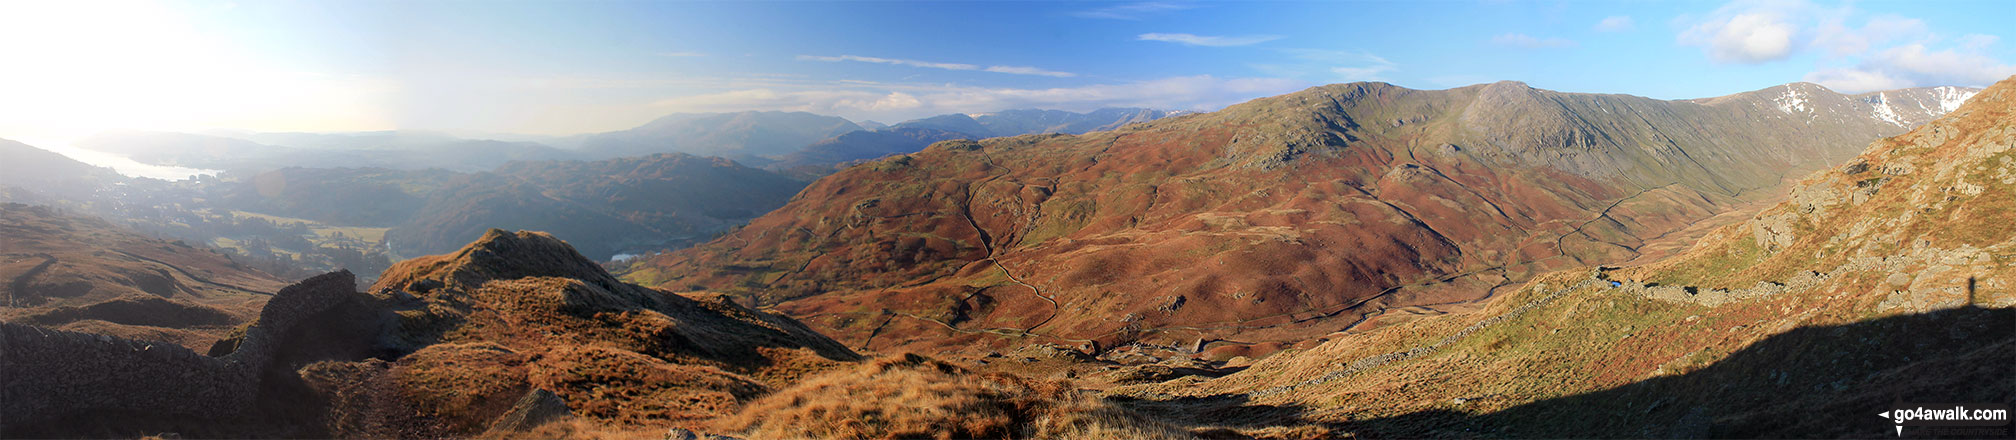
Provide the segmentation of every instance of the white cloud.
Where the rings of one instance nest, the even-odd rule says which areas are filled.
[[[1286,62],[1269,64],[1255,64],[1250,67],[1272,75],[1299,78],[1322,82],[1387,81],[1382,74],[1398,70],[1398,64],[1369,52],[1315,49],[1279,49],[1290,58]]]
[[[1824,50],[1830,55],[1838,57],[1864,54],[1874,46],[1902,39],[1926,36],[1929,32],[1925,23],[1921,20],[1892,15],[1886,15],[1869,18],[1861,28],[1850,28],[1845,24],[1846,18],[1838,15],[1821,23],[1816,30],[1811,45]]]
[[[1540,38],[1518,33],[1509,33],[1495,36],[1491,43],[1502,46],[1530,49],[1570,47],[1577,45],[1574,41],[1563,38]]]
[[[990,72],[1014,74],[1059,77],[1073,77],[1077,75],[1069,72],[1053,71],[1033,67],[1021,66],[989,66],[983,70]]]
[[[1635,24],[1633,19],[1629,16],[1610,16],[1601,20],[1595,25],[1594,29],[1601,32],[1618,32],[1631,30]]]
[[[1195,46],[1223,47],[1251,45],[1283,38],[1277,35],[1221,36],[1202,36],[1184,33],[1145,33],[1138,36],[1138,40],[1170,42]]]
[[[1430,83],[1443,87],[1457,87],[1487,83],[1493,80],[1489,78],[1481,75],[1461,74],[1454,74],[1452,75],[1442,75],[1424,78]]]
[[[1137,2],[1096,9],[1073,12],[1071,15],[1083,18],[1112,19],[1125,20],[1140,20],[1143,16],[1155,13],[1191,9],[1197,7],[1193,5],[1164,2]]]
[[[1908,88],[1914,85],[1911,81],[1875,71],[1847,68],[1843,69],[1825,69],[1812,72],[1804,76],[1803,81],[1816,83],[1834,90],[1846,93],[1858,93],[1870,91]]]
[[[1999,36],[1980,34],[1968,34],[1958,38],[1960,46],[1966,50],[1977,51],[1983,50],[1999,41]]]
[[[935,62],[912,60],[857,56],[852,55],[830,56],[798,55],[797,59],[801,60],[835,62],[849,61],[898,65],[949,70],[970,71],[983,71],[1000,73],[1057,77],[1076,77],[1075,73],[1049,70],[1024,66],[983,66],[971,64]]]
[[[947,85],[874,83],[848,83],[808,84],[791,90],[781,85],[677,97],[658,101],[652,107],[661,111],[700,112],[724,112],[750,110],[804,111],[845,116],[854,119],[903,120],[945,113],[974,113],[1016,108],[1041,108],[1089,111],[1101,107],[1131,106],[1188,110],[1210,110],[1256,98],[1290,92],[1311,85],[1303,81],[1275,78],[1219,78],[1207,75],[1169,78],[1137,82],[1056,88],[999,88]]]
[[[931,62],[924,61],[868,57],[850,55],[834,56],[799,55],[796,59],[817,61],[836,62],[849,61],[901,65],[916,67],[933,68],[951,70],[979,70],[981,66],[970,64]]]
[[[1372,81],[1383,81],[1385,80],[1381,75],[1386,72],[1392,71],[1396,68],[1390,64],[1373,65],[1358,67],[1335,67],[1330,70],[1339,76],[1343,80],[1349,82]]]
[[[1822,55],[1817,67],[1803,78],[1846,93],[1935,85],[1983,86],[2016,74],[2016,67],[1995,57],[1989,48],[2000,40],[1998,36],[1979,34],[1945,37],[1935,32],[1921,19],[1893,14],[1867,14],[1850,5],[1820,6],[1805,0],[1780,0],[1772,1],[1733,1],[1704,16],[1685,15],[1674,20],[1676,27],[1686,29],[1678,35],[1679,43],[1703,47],[1704,53],[1717,62],[1754,64],[1782,60],[1804,52]]]
[[[1794,47],[1794,37],[1799,27],[1782,19],[1777,13],[1765,11],[1736,14],[1725,19],[1713,19],[1695,26],[1680,34],[1680,43],[1691,45],[1704,46],[1712,60],[1723,62],[1754,64],[1783,59],[1790,56]]]
[[[1929,50],[1924,44],[1909,44],[1887,49],[1867,59],[1855,68],[1825,69],[1808,74],[1806,80],[1846,92],[1859,92],[1920,86],[1943,85],[1986,85],[2016,75],[2016,65],[2005,64],[1974,49]]]

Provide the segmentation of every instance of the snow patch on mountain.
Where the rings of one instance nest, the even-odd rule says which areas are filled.
[[[1939,102],[1941,114],[1948,113],[1958,109],[1963,103],[1979,92],[1950,86],[1942,86],[1933,88],[1932,92]]]
[[[1901,127],[1907,125],[1903,119],[1890,105],[1886,94],[1880,92],[1875,99],[1870,101],[1872,105],[1872,117],[1876,119],[1888,122]]]
[[[1805,96],[1801,94],[1794,88],[1787,86],[1785,94],[1775,100],[1781,110],[1788,114],[1799,112],[1805,112],[1807,109]]]

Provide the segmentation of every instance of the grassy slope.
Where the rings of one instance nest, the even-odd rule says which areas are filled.
[[[2016,165],[2007,152],[2016,139],[2011,120],[2016,81],[2004,81],[1951,116],[1907,135],[1880,141],[1853,163],[1817,173],[1782,204],[1748,222],[1723,228],[1691,252],[1666,262],[1605,272],[1603,278],[1648,280],[1708,289],[1784,280],[1793,272],[1812,271],[1831,275],[1811,287],[1718,305],[1651,298],[1642,290],[1609,288],[1607,282],[1567,285],[1598,276],[1595,271],[1551,274],[1479,311],[1407,322],[1273,359],[1192,392],[1164,384],[1122,391],[1145,396],[1231,392],[1261,396],[1247,406],[1284,406],[1299,416],[1362,434],[1401,436],[1743,436],[1876,435],[1889,427],[1873,415],[1894,400],[1996,402],[2016,394],[2016,368],[2006,361],[2016,353],[2015,281],[2016,242],[2007,229]],[[1419,355],[1342,375],[1333,374],[1354,361],[1422,348]],[[1872,194],[1855,197],[1856,181],[1889,179]],[[1754,232],[1760,229],[1792,231],[1792,239]]]

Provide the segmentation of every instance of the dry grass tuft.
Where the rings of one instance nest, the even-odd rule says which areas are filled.
[[[1065,382],[1030,380],[1010,375],[978,372],[914,354],[879,359],[852,369],[815,377],[748,404],[740,414],[715,423],[724,432],[740,432],[754,438],[824,438],[847,439],[938,438],[1188,438],[1187,431],[1150,420],[1123,409],[1083,396]]]
[[[531,365],[530,383],[562,396],[576,415],[602,421],[634,425],[664,425],[670,423],[690,422],[727,415],[735,411],[743,401],[764,393],[768,387],[751,379],[712,367],[671,363],[661,359],[624,350],[596,346],[555,348]]]

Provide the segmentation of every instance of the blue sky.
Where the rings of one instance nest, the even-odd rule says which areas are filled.
[[[2016,73],[2015,4],[2007,1],[1875,2],[1430,1],[1426,2],[739,2],[503,1],[473,2],[284,1],[116,2],[14,0],[0,3],[0,50],[15,67],[0,70],[0,135],[74,136],[102,129],[339,131],[405,128],[456,132],[562,134],[623,129],[672,112],[795,110],[890,122],[937,114],[1037,107],[1084,110],[1110,105],[1202,110],[1332,82],[1377,81],[1430,90],[1509,79],[1560,91],[1631,94],[1667,99],[1716,96],[1807,80],[1848,92],[1931,85],[1984,85]]]

